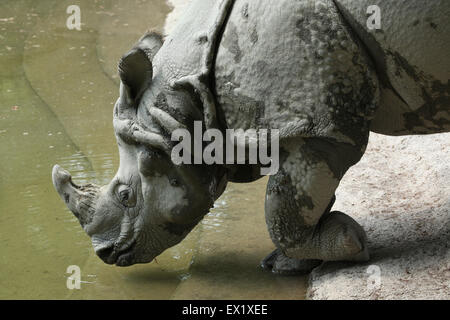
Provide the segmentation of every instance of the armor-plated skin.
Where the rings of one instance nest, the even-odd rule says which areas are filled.
[[[79,187],[70,182],[70,174],[55,166],[53,177],[55,187],[92,238],[95,249],[105,262],[126,265],[150,261],[165,249],[181,241],[206,213],[225,188],[227,181],[248,182],[260,178],[258,166],[244,165],[174,165],[169,157],[173,145],[169,135],[176,129],[185,128],[192,132],[194,120],[203,121],[203,129],[280,129],[280,170],[268,180],[265,210],[270,235],[277,249],[262,261],[262,266],[280,273],[306,272],[322,261],[339,260],[363,261],[369,258],[364,230],[351,218],[342,212],[331,212],[335,191],[348,168],[358,162],[365,150],[370,130],[386,134],[420,134],[450,131],[449,104],[449,28],[446,23],[450,4],[444,0],[426,4],[420,1],[294,0],[268,1],[234,0],[194,0],[174,31],[164,40],[154,33],[146,34],[120,62],[121,94],[114,111],[114,126],[120,150],[120,169],[110,185],[99,189],[93,186]],[[367,30],[367,6],[375,4],[381,9],[381,30]],[[76,199],[89,198],[87,211]],[[134,196],[132,205],[127,189]]]
[[[449,131],[450,88],[449,77],[450,70],[449,45],[450,25],[447,20],[450,15],[450,6],[447,0],[435,0],[424,3],[418,1],[398,0],[394,1],[372,0],[353,1],[349,0],[336,0],[339,9],[350,26],[362,40],[376,65],[377,73],[381,87],[380,101],[375,119],[371,122],[371,130],[379,133],[392,135],[436,133]],[[381,10],[381,30],[369,31],[366,26],[366,8],[373,5],[378,5]]]

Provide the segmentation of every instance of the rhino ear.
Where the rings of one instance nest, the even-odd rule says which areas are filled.
[[[141,37],[137,45],[137,47],[141,48],[147,55],[152,62],[156,54],[162,46],[163,44],[163,39],[162,35],[154,31],[150,31],[145,34],[145,35]]]
[[[150,85],[153,73],[153,68],[152,63],[145,52],[139,48],[134,48],[120,59],[118,69],[120,78],[126,90],[129,99],[133,101],[137,100],[146,88]]]
[[[146,88],[150,85],[153,74],[153,69],[152,60],[162,45],[163,43],[162,36],[154,32],[147,32],[139,41],[128,53],[121,58],[118,68],[120,78],[126,90],[125,90],[129,100],[134,101],[138,100]]]
[[[214,128],[219,128],[216,110],[216,105],[214,96],[209,86],[207,77],[203,74],[197,74],[193,75],[185,76],[172,82],[171,85],[174,90],[186,90],[191,93],[195,94],[200,101],[202,105],[200,108],[203,112],[205,125],[207,129]]]

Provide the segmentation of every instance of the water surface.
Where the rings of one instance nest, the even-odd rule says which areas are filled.
[[[117,61],[148,28],[163,30],[165,18],[171,9],[164,1],[99,1],[83,0],[77,2],[81,9],[82,31],[68,30],[66,26],[66,9],[73,1],[49,0],[1,0],[0,5],[0,150],[0,299],[107,299],[272,298],[303,298],[305,282],[303,278],[281,278],[258,269],[258,261],[273,249],[264,224],[263,207],[265,180],[245,185],[230,185],[206,219],[179,245],[167,251],[150,264],[121,268],[104,264],[94,253],[89,239],[55,192],[51,180],[51,167],[57,163],[70,171],[77,183],[107,184],[118,168],[118,153],[112,127],[112,109],[118,93]],[[66,268],[71,265],[80,266],[82,282],[80,290],[68,290]]]

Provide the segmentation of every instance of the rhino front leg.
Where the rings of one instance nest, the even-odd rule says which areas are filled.
[[[280,169],[276,175],[270,177],[267,188],[265,208],[266,220],[271,238],[278,248],[262,261],[262,266],[268,268],[277,273],[288,274],[309,272],[322,261],[334,261],[338,260],[357,261],[363,261],[369,258],[367,249],[365,232],[359,224],[350,217],[343,213],[330,211],[335,199],[334,194],[340,180],[349,167],[357,162],[361,158],[365,145],[352,145],[319,138],[311,138],[293,141],[283,148]]]

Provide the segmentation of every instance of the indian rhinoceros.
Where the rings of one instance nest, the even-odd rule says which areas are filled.
[[[72,182],[70,174],[56,165],[52,172],[55,188],[91,238],[96,254],[107,263],[122,266],[150,262],[164,250],[180,242],[208,212],[229,182],[250,182],[262,177],[259,164],[174,164],[170,155],[174,145],[170,134],[181,128],[192,131],[194,121],[202,121],[202,130],[236,128],[261,130],[272,129],[279,131],[279,170],[269,178],[265,202],[265,214],[269,232],[277,249],[262,260],[262,266],[279,273],[306,272],[323,261],[365,261],[369,259],[365,232],[357,222],[342,212],[332,211],[335,191],[346,171],[360,160],[366,148],[370,131],[389,135],[426,134],[450,131],[449,95],[450,91],[450,25],[450,2],[446,0],[421,1],[415,0],[193,0],[172,33],[165,38],[154,32],[147,32],[119,62],[120,94],[113,112],[114,126],[120,154],[120,166],[116,175],[108,185],[101,187],[93,185],[79,186]],[[370,29],[368,7],[379,8],[380,28]]]

